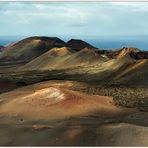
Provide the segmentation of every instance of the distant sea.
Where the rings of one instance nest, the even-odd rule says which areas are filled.
[[[85,41],[98,48],[103,49],[116,49],[124,47],[134,47],[138,48],[142,50],[147,50],[148,52],[148,41],[108,41],[104,40],[100,41],[94,40],[85,40]],[[4,46],[10,43],[19,41],[21,39],[15,39],[1,40],[0,38],[0,45],[3,45]]]
[[[101,49],[116,49],[124,47],[132,47],[139,48],[139,49],[148,51],[148,41],[104,41],[106,40],[102,41],[90,40],[89,43],[96,47],[100,48]]]
[[[3,45],[4,46],[9,44],[12,43],[19,41],[20,40],[14,39],[2,40],[0,38],[0,45]]]
[[[8,44],[14,42],[11,40],[7,41],[0,41],[0,45],[3,45],[4,46]]]

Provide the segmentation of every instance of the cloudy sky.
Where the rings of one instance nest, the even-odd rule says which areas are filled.
[[[101,2],[0,2],[0,36],[24,36],[22,37],[38,35],[47,36],[56,36],[60,37],[64,39],[75,38],[89,39],[95,40],[99,39],[114,40],[136,40],[140,41],[148,37],[148,2]]]

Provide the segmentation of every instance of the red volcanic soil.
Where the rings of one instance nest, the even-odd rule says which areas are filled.
[[[100,96],[94,95],[88,95],[67,89],[62,88],[54,86],[47,87],[34,90],[33,89],[34,85],[32,85],[32,89],[26,87],[19,89],[0,95],[0,96],[3,100],[3,104],[1,105],[0,112],[1,115],[20,116],[27,118],[36,119],[59,119],[73,116],[82,115],[88,115],[96,112],[101,115],[109,115],[109,116],[113,114],[119,113],[121,110],[113,105],[113,101],[111,97]]]

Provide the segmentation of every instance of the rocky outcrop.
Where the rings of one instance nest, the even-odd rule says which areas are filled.
[[[142,59],[148,59],[148,51],[140,51],[142,52],[138,52],[134,53],[135,52],[130,53],[130,56],[135,59],[137,60]]]

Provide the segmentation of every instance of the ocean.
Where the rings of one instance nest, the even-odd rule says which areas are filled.
[[[107,41],[103,40],[103,41],[90,40],[89,43],[98,48],[103,49],[116,49],[124,47],[132,47],[139,48],[139,49],[148,51],[148,41],[136,41],[138,40],[134,41]]]

